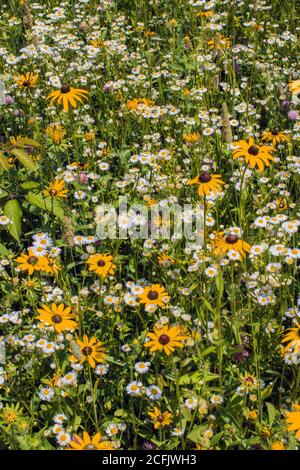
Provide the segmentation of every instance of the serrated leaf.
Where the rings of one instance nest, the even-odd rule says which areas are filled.
[[[32,192],[30,192],[26,197],[29,203],[35,205],[41,209],[48,212],[48,213],[52,213],[57,217],[62,220],[64,216],[64,210],[60,202],[56,199],[54,199],[50,197],[45,197],[41,192],[36,194]]]
[[[21,227],[22,217],[22,210],[17,200],[14,199],[7,202],[4,207],[4,214],[10,219],[12,223],[7,225],[7,229],[14,239],[20,242]]]
[[[24,150],[15,148],[11,152],[18,160],[24,167],[30,171],[36,171],[37,169],[37,164],[33,161],[32,157],[27,154]]]

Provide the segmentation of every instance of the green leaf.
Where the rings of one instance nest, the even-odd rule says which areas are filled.
[[[3,152],[0,152],[0,166],[7,171],[8,171],[10,167],[9,168],[8,159],[4,156]]]
[[[210,446],[213,447],[219,442],[222,437],[224,433],[223,431],[217,434],[212,437],[210,442]]]
[[[2,244],[0,242],[0,255],[4,257],[9,256],[9,252],[7,248]]]
[[[38,148],[39,146],[40,148],[40,144],[36,141],[32,139],[25,137],[19,137],[18,140],[18,144],[21,145],[25,145]]]
[[[41,192],[36,194],[32,192],[30,192],[26,197],[26,198],[30,204],[32,204],[49,213],[53,213],[54,215],[60,219],[63,219],[64,215],[64,210],[59,200],[49,197],[45,197]]]
[[[30,171],[36,171],[37,169],[37,164],[33,161],[32,157],[27,154],[24,150],[15,148],[17,149],[13,149],[11,152],[18,160],[24,167]]]
[[[202,434],[204,429],[205,429],[205,426],[201,425],[196,427],[187,435],[187,437],[188,439],[195,443],[199,443],[200,441],[203,436]]]
[[[35,189],[39,187],[39,183],[37,182],[31,181],[27,181],[23,183],[22,182],[21,187],[26,190]]]
[[[274,422],[278,414],[278,412],[275,408],[270,402],[266,402],[267,409],[268,413],[269,423],[271,427],[273,423]]]
[[[10,219],[12,223],[7,225],[7,229],[14,239],[20,242],[21,227],[22,217],[22,210],[17,200],[14,199],[7,202],[4,207],[4,214]]]

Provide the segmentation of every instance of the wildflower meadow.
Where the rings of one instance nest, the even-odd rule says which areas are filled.
[[[0,450],[170,450],[297,450],[300,446],[300,344],[299,235],[300,133],[299,2],[284,0],[1,0],[0,10]]]

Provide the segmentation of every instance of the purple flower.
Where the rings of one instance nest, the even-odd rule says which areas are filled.
[[[103,90],[105,93],[108,93],[112,91],[112,86],[107,83],[105,85],[104,83]]]
[[[13,104],[14,103],[14,99],[11,95],[7,95],[5,98],[5,104],[8,105],[8,106]]]
[[[299,114],[298,111],[294,110],[290,110],[288,113],[288,118],[292,120],[296,120],[299,118]]]

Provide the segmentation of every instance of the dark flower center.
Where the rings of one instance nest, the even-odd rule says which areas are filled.
[[[254,381],[252,377],[248,376],[246,379],[246,382],[252,384],[254,383]]]
[[[206,183],[210,181],[211,181],[212,177],[211,176],[208,172],[203,172],[199,177],[200,182],[202,183]]]
[[[84,450],[97,450],[96,446],[92,443],[87,444],[84,448]]]
[[[259,152],[259,147],[258,147],[254,145],[253,145],[248,149],[248,153],[252,155],[257,156]]]
[[[164,422],[164,418],[163,415],[159,415],[157,418],[157,421],[161,423]]]
[[[159,296],[157,292],[153,290],[150,290],[148,294],[148,298],[151,300],[155,300],[158,299]]]
[[[28,263],[33,266],[35,266],[38,262],[38,258],[34,256],[30,256],[28,259]]]
[[[238,238],[236,235],[232,234],[230,234],[230,235],[226,237],[226,242],[229,244],[235,244],[237,242]]]
[[[24,80],[23,82],[23,86],[26,87],[28,87],[30,85],[30,81],[28,80]]]
[[[49,195],[52,196],[56,196],[57,194],[57,190],[53,189],[49,190]]]
[[[61,315],[57,314],[56,314],[52,316],[51,319],[53,322],[57,324],[62,322],[63,320]]]
[[[159,343],[163,345],[165,345],[169,343],[170,341],[170,337],[168,335],[164,334],[162,334],[159,338]]]
[[[278,129],[275,129],[271,131],[272,135],[277,136],[279,133]]]
[[[70,92],[70,86],[69,84],[66,84],[62,85],[62,86],[60,90],[62,94],[65,94]]]
[[[106,263],[105,262],[104,260],[100,260],[97,262],[97,266],[100,267],[104,267]]]
[[[92,352],[92,348],[88,346],[84,347],[82,350],[82,354],[86,356],[90,355]]]

